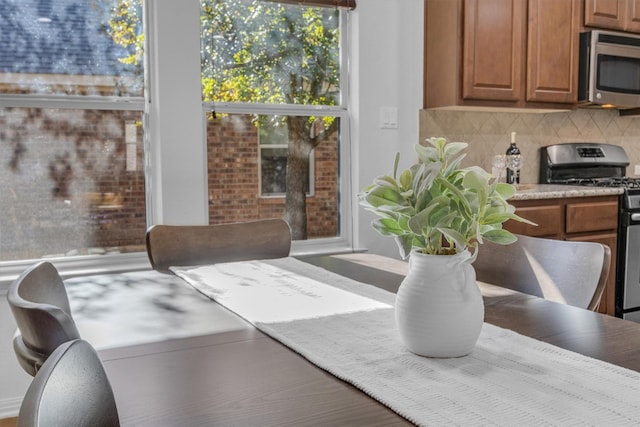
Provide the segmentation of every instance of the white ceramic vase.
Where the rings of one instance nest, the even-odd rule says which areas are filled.
[[[403,342],[410,351],[421,356],[434,357],[459,357],[469,354],[473,349],[481,331],[484,320],[484,306],[482,296],[478,287],[470,253],[465,251],[455,255],[430,255],[414,252],[410,253],[409,270],[397,293],[395,308],[396,323]]]

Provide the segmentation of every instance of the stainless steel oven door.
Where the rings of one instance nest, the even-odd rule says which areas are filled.
[[[623,286],[623,310],[627,310],[635,308],[640,308],[640,212],[626,215],[630,215],[629,225],[623,229],[626,244],[624,250],[624,266],[625,266]]]

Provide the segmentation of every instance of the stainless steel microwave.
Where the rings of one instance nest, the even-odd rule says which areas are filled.
[[[579,69],[578,99],[579,105],[608,107],[615,108],[635,108],[640,107],[640,35],[607,31],[594,30],[580,33]]]

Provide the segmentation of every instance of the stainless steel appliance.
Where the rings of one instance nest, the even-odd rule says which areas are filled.
[[[579,103],[583,105],[607,106],[621,108],[635,108],[640,107],[640,36],[634,34],[594,30],[581,33],[580,42],[578,96]]]
[[[628,156],[622,147],[598,143],[565,143],[541,148],[540,174],[539,183],[547,183],[609,187],[622,187],[624,191],[620,198],[617,257],[617,271],[609,274],[616,274],[615,307],[617,316],[640,323],[640,179],[626,177],[626,169],[629,164]]]

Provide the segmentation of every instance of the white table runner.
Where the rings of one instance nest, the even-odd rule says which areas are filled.
[[[479,340],[472,354],[461,358],[435,359],[416,356],[405,349],[395,328],[393,309],[395,295],[384,290],[357,282],[292,258],[278,260],[231,263],[191,268],[172,268],[174,272],[200,291],[254,324],[258,329],[280,341],[318,366],[355,386],[418,425],[500,425],[509,426],[536,425],[590,425],[605,426],[638,425],[640,421],[640,373],[594,359],[485,323]]]

